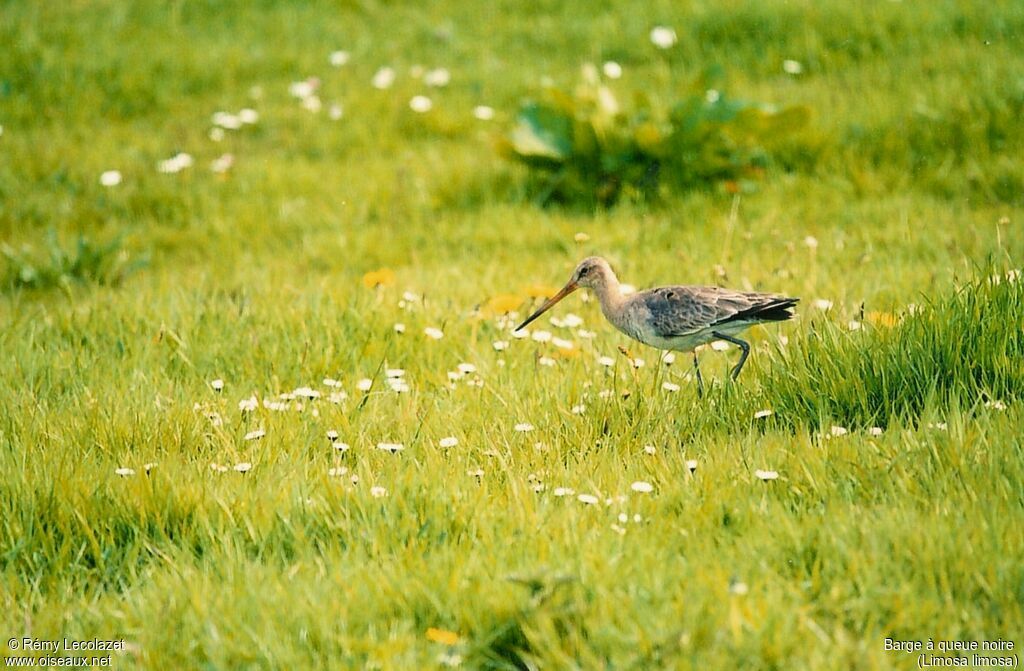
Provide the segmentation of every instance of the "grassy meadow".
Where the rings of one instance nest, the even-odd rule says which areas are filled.
[[[832,0],[478,3],[11,0],[0,3],[0,567],[0,635],[14,637],[124,640],[113,668],[188,669],[897,669],[918,667],[918,655],[884,649],[884,640],[996,641],[1024,642],[1024,284],[1018,281],[1024,246],[1024,7],[1015,1],[855,2]],[[638,91],[665,107],[708,66],[722,66],[732,96],[811,108],[811,123],[781,144],[762,180],[738,193],[719,184],[601,207],[537,203],[526,168],[501,159],[494,144],[545,79],[571,90],[585,63],[621,65],[621,78],[601,77],[625,101]],[[738,350],[699,352],[708,393],[698,399],[689,354],[668,363],[606,324],[595,301],[575,294],[517,339],[509,329],[590,254],[605,255],[628,284],[714,284],[802,297],[796,321],[749,331],[753,352],[736,385],[724,382]],[[673,28],[678,42],[662,50],[649,39],[655,25]]]

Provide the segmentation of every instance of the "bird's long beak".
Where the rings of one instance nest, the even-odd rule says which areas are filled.
[[[574,291],[578,289],[578,285],[574,282],[570,280],[560,291],[545,302],[542,306],[514,330],[516,331],[521,330],[556,304]]]

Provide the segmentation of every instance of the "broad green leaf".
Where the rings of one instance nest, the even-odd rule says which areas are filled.
[[[572,139],[573,133],[572,120],[564,114],[551,108],[534,103],[530,103],[521,110],[517,118],[517,123],[510,135],[513,150],[522,157],[544,158],[556,161],[564,161],[572,152]]]

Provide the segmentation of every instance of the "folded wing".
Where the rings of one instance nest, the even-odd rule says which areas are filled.
[[[668,339],[687,335],[703,330],[736,322],[751,323],[788,320],[793,317],[792,309],[799,299],[764,293],[740,292],[714,287],[686,286],[668,286],[642,292],[643,303],[649,314],[648,321],[652,330],[658,337]]]

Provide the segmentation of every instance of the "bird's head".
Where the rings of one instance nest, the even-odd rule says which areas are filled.
[[[549,299],[534,313],[518,326],[516,330],[522,329],[567,296],[581,287],[593,289],[599,289],[606,286],[614,281],[615,276],[610,266],[606,260],[600,257],[593,256],[580,261],[567,284],[557,293]]]
[[[582,260],[575,269],[569,283],[578,287],[594,289],[600,286],[607,284],[614,274],[609,264],[604,258],[596,256],[592,256]]]

